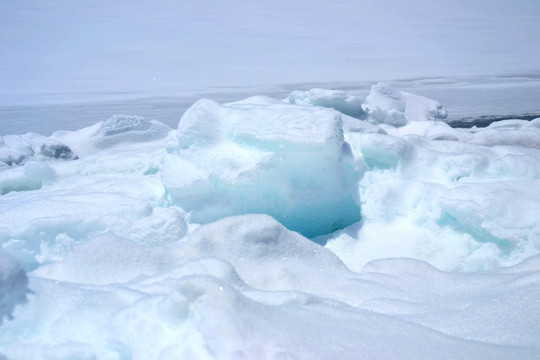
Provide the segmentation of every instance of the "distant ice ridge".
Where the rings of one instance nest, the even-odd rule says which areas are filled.
[[[360,220],[360,213],[357,185],[360,175],[352,156],[349,145],[344,141],[340,113],[334,110],[309,106],[292,105],[265,97],[255,97],[223,106],[205,98],[187,110],[180,121],[177,131],[177,144],[169,145],[169,152],[160,174],[163,182],[176,204],[189,211],[194,222],[207,223],[227,216],[249,213],[264,213],[272,216],[289,228],[310,237],[334,232]]]
[[[362,109],[367,113],[368,121],[377,124],[388,124],[394,126],[402,126],[407,124],[412,121],[440,121],[446,119],[448,115],[446,110],[443,105],[436,101],[425,97],[394,89],[380,83],[372,86],[371,90],[366,100],[362,105]]]

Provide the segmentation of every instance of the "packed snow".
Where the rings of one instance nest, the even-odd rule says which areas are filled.
[[[383,84],[374,84],[365,98],[334,90],[295,91],[282,100],[259,95],[225,105],[209,99],[200,99],[183,114],[176,129],[138,116],[119,115],[76,131],[58,131],[48,137],[31,134],[1,138],[0,201],[0,357],[11,359],[392,359],[444,358],[455,359],[537,359],[540,352],[540,183],[540,119],[499,121],[485,128],[453,128],[446,123],[447,110],[440,102]]]

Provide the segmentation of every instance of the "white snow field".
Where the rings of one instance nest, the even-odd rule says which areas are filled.
[[[282,101],[259,95],[225,105],[203,98],[185,112],[176,129],[136,116],[116,116],[77,131],[59,131],[48,137],[32,134],[2,137],[0,181],[0,312],[0,355],[12,359],[538,359],[540,348],[540,119],[498,121],[485,128],[455,129],[444,123],[448,113],[442,104],[425,97],[375,84],[365,100],[336,90],[295,91]],[[334,108],[363,117],[348,116]]]
[[[536,0],[451,0],[440,2],[424,0],[245,1],[117,0],[0,0],[0,360],[361,360],[431,359],[466,360],[540,360],[540,2]]]

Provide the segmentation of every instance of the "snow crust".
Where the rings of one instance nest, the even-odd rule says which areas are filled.
[[[437,101],[376,83],[365,99],[330,90],[295,92],[282,101],[260,96],[225,104],[202,98],[183,114],[176,129],[134,116],[118,116],[77,131],[60,131],[47,138],[28,135],[4,137],[3,154],[18,150],[25,158],[0,168],[0,358],[17,359],[369,359],[536,359],[540,350],[540,221],[540,121],[504,120],[485,128],[455,129],[445,123],[446,111]],[[29,152],[37,143],[68,147],[77,157],[58,158]]]

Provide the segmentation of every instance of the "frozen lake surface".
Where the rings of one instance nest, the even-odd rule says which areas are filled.
[[[13,134],[21,134],[32,131],[47,135],[58,130],[76,130],[106,119],[117,114],[137,115],[160,121],[172,127],[176,127],[183,112],[199,99],[206,97],[222,102],[234,101],[253,95],[264,95],[283,100],[292,90],[306,90],[312,88],[341,89],[352,95],[366,97],[373,82],[334,82],[332,83],[310,83],[265,87],[210,89],[175,96],[161,97],[146,97],[120,96],[114,101],[106,99],[111,95],[100,94],[101,101],[90,101],[82,103],[66,102],[43,104],[0,106],[0,135]],[[447,121],[455,126],[459,122],[466,126],[476,122],[486,127],[490,121],[515,118],[532,119],[540,116],[540,76],[530,75],[517,76],[470,77],[464,78],[438,78],[392,81],[386,82],[393,87],[436,99],[446,106],[449,114]]]

